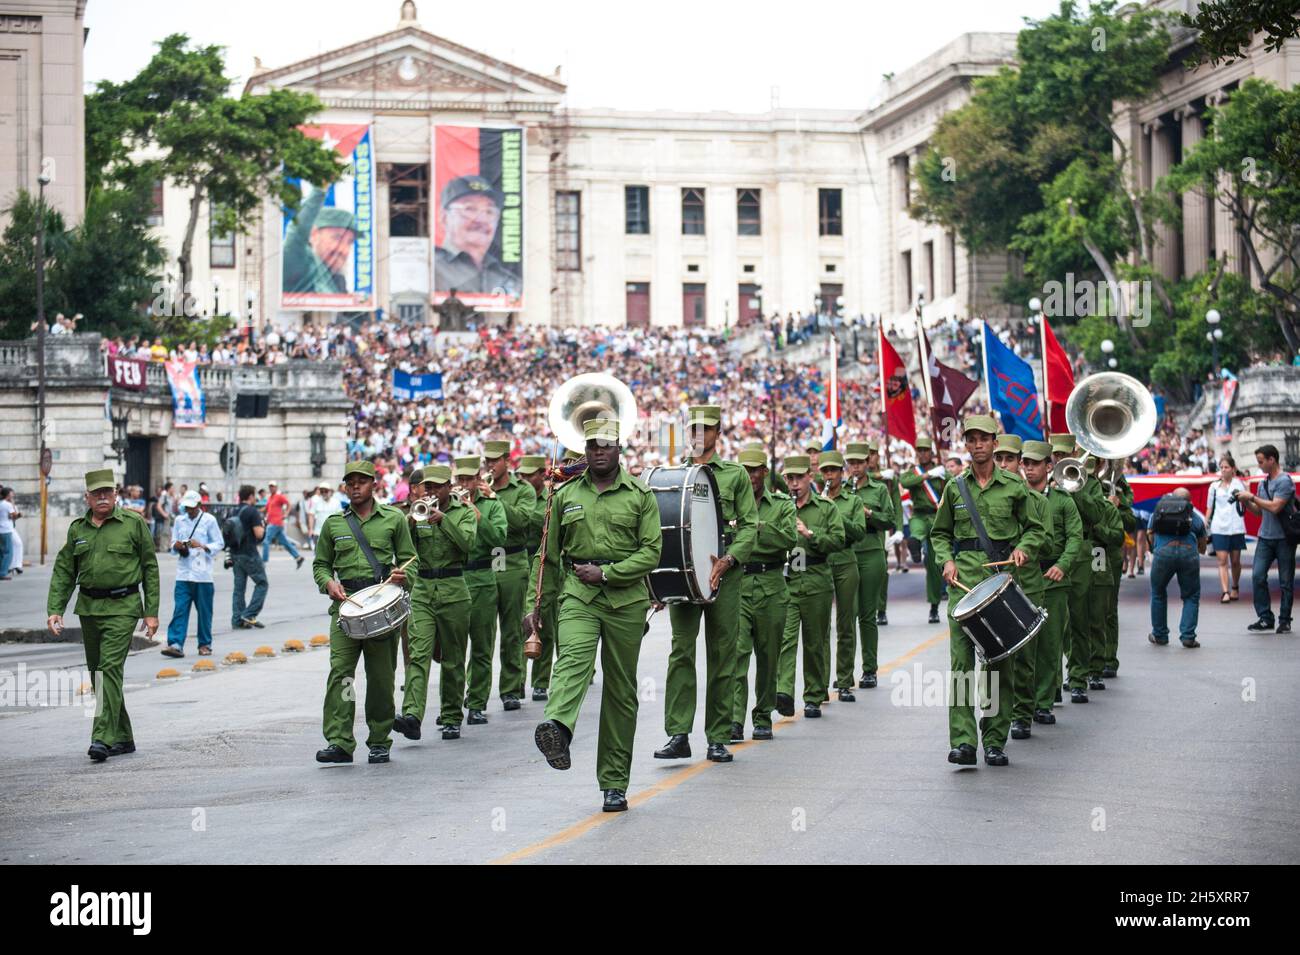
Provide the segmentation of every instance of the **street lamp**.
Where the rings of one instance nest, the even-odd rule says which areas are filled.
[[[47,524],[48,492],[47,471],[44,467],[46,452],[46,432],[45,409],[46,387],[45,342],[47,332],[45,320],[44,297],[44,263],[46,255],[45,238],[45,216],[44,195],[45,187],[51,183],[53,178],[49,170],[53,167],[53,160],[45,159],[38,177],[38,196],[36,250],[35,263],[38,367],[38,425],[40,449],[38,459],[41,517],[41,539],[40,559],[43,566],[47,551]]]
[[[1222,336],[1222,331],[1218,326],[1221,320],[1221,315],[1217,309],[1211,308],[1206,312],[1205,319],[1211,330],[1207,334],[1207,340],[1211,342],[1213,351],[1213,368],[1217,374],[1219,364],[1218,343]]]
[[[1034,297],[1029,300],[1028,305],[1029,314],[1027,323],[1031,327],[1035,326],[1037,318],[1041,314],[1042,302],[1038,297]]]
[[[1100,349],[1107,358],[1107,365],[1111,368],[1116,368],[1118,363],[1116,359],[1112,354],[1115,348],[1113,340],[1105,339],[1100,344]]]

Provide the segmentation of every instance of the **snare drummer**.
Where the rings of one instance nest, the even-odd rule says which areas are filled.
[[[350,509],[383,573],[378,579],[347,518],[347,512],[330,515],[322,525],[312,565],[313,577],[320,591],[331,596],[330,665],[324,702],[323,731],[328,745],[315,755],[319,763],[351,763],[356,744],[353,732],[355,705],[352,689],[344,683],[354,679],[358,658],[364,656],[366,679],[365,715],[369,730],[367,741],[369,763],[389,763],[390,735],[394,720],[394,690],[398,630],[381,637],[357,640],[344,635],[336,620],[340,604],[349,594],[388,579],[404,587],[408,576],[397,568],[416,556],[405,516],[396,508],[374,500],[375,468],[370,461],[351,461],[345,469],[344,480]]]
[[[986,765],[1003,767],[1009,763],[1004,751],[1014,696],[1012,656],[987,666],[995,711],[977,724],[973,704],[975,658],[974,645],[951,615],[964,593],[956,584],[973,587],[992,573],[982,565],[990,560],[984,553],[955,479],[946,483],[929,536],[949,590],[950,660],[952,673],[949,688],[950,763],[973,766],[977,762],[976,747],[982,734]],[[1029,503],[1029,493],[1024,483],[998,468],[992,459],[998,427],[990,415],[971,415],[963,421],[964,438],[972,463],[961,473],[993,547],[1005,550],[1016,567],[1024,566],[1043,543],[1045,527]]]

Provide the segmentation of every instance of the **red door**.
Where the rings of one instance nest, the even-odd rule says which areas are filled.
[[[649,326],[650,320],[650,310],[649,283],[626,283],[626,323],[628,327],[645,328]]]
[[[704,326],[706,322],[705,295],[706,287],[703,283],[683,283],[683,325],[687,327]]]
[[[738,324],[743,327],[761,318],[761,302],[759,296],[760,291],[758,285],[753,283],[743,283],[738,286]]]

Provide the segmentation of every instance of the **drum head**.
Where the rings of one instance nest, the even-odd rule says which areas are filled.
[[[953,610],[953,616],[959,619],[977,610],[986,604],[988,600],[1000,592],[1010,578],[1010,574],[1003,572],[994,575],[982,581],[961,598]]]
[[[689,494],[690,557],[694,576],[700,593],[705,600],[711,597],[710,579],[712,568],[711,557],[722,557],[723,553],[719,519],[720,505],[714,493],[714,483],[701,474],[696,476]]]
[[[339,615],[349,617],[362,616],[384,607],[399,599],[403,591],[401,587],[392,583],[382,583],[358,591],[350,595],[350,600],[342,602],[339,609]]]

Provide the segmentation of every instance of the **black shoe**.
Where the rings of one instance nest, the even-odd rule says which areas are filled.
[[[865,676],[860,686],[867,688],[877,688],[877,673],[872,673]]]
[[[301,556],[296,557],[296,565],[295,569],[300,569],[304,562],[304,558]]]
[[[751,735],[753,740],[773,740],[773,729],[769,726],[755,726]]]
[[[109,756],[116,756],[135,753],[136,747],[133,741],[126,741],[113,744],[109,749]]]
[[[1148,637],[1148,641],[1152,644],[1158,646],[1164,646],[1168,644],[1168,638],[1162,640],[1158,638],[1153,634],[1149,632]]]
[[[1198,641],[1194,638],[1188,640],[1181,640],[1182,645],[1186,648],[1198,648],[1201,646]]]
[[[855,702],[856,698],[851,688],[841,688],[837,690],[839,702]]]
[[[779,714],[786,717],[792,717],[795,712],[795,703],[793,698],[786,694],[778,693],[776,696],[776,709]]]
[[[718,743],[709,743],[706,755],[707,760],[715,762],[729,762],[733,761],[733,755],[726,749],[725,745]]]
[[[1277,634],[1291,633],[1291,621],[1287,620],[1285,621],[1280,621],[1275,629]]]
[[[876,622],[878,626],[887,626],[888,624],[887,614],[884,612],[878,612]]]
[[[1049,710],[1040,709],[1035,711],[1033,719],[1036,723],[1051,725],[1056,723],[1056,716]]]
[[[368,762],[372,764],[390,763],[390,755],[389,748],[378,746],[371,746],[368,752]]]
[[[1260,617],[1255,623],[1248,625],[1247,630],[1254,632],[1272,632],[1275,628],[1274,622],[1265,618]]]
[[[502,703],[504,711],[514,711],[521,709],[521,702],[519,698],[513,695],[509,695],[502,698]]]
[[[421,737],[421,720],[414,716],[402,714],[394,718],[393,728],[409,740],[419,740]]]
[[[1088,681],[1088,689],[1095,691],[1103,691],[1106,689],[1106,685],[1100,677],[1090,677]]]
[[[616,789],[603,790],[603,802],[602,811],[607,812],[623,812],[628,810],[628,804],[624,791]]]
[[[687,734],[676,734],[670,736],[665,746],[654,752],[654,758],[661,759],[669,759],[688,758],[692,755]]]
[[[970,744],[962,744],[950,750],[948,757],[948,762],[959,765],[977,765],[977,756],[975,747]]]
[[[730,729],[730,740],[731,744],[738,744],[745,741],[743,724],[739,723],[732,723]]]
[[[535,702],[543,702],[548,700],[548,692],[547,688],[537,687],[532,688],[531,700]]]
[[[466,722],[470,725],[484,725],[488,723],[488,719],[481,710],[469,709]]]
[[[332,744],[317,752],[316,761],[322,763],[353,763],[353,755],[336,744]]]
[[[111,754],[110,747],[105,743],[98,741],[92,741],[88,750],[88,755],[94,762],[104,762]]]
[[[811,703],[806,703],[804,707],[804,718],[820,718],[822,715],[821,710],[819,706]]]
[[[456,724],[453,725],[445,725],[442,727],[441,738],[444,740],[456,740],[461,738],[460,725]]]
[[[987,747],[984,754],[985,758],[985,763],[990,766],[1005,766],[1009,765],[1009,760],[1001,747]]]
[[[1088,703],[1089,699],[1086,691],[1082,688],[1071,689],[1071,703]]]
[[[932,624],[936,624],[940,622],[938,611],[938,604],[931,604],[929,616],[928,623]]]
[[[1117,677],[1117,672],[1115,668],[1107,667],[1102,670],[1102,679],[1113,679]]]
[[[537,725],[534,736],[535,743],[551,767],[558,770],[567,770],[571,768],[571,759],[569,749],[571,734],[565,726],[554,720],[545,720]]]
[[[1010,729],[1010,738],[1018,740],[1027,739],[1031,737],[1031,730],[1029,722],[1022,720],[1012,721]]]

